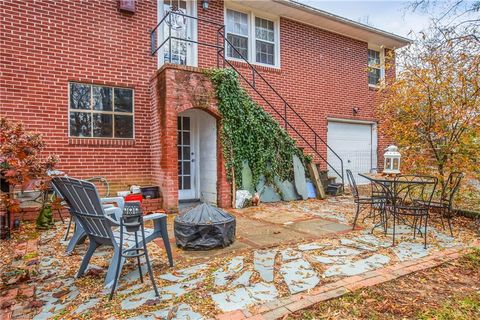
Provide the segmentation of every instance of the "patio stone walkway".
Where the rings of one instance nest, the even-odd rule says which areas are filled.
[[[25,315],[35,319],[46,319],[60,315],[87,315],[101,305],[123,318],[142,319],[168,318],[173,319],[206,319],[216,315],[220,319],[243,319],[257,315],[257,319],[273,319],[320,301],[343,294],[348,291],[386,281],[421,268],[431,267],[445,260],[458,256],[458,251],[466,246],[460,239],[450,237],[435,229],[430,228],[428,249],[424,250],[421,236],[414,239],[407,227],[399,226],[404,232],[398,237],[399,243],[396,247],[391,247],[391,236],[385,236],[380,232],[371,235],[366,231],[344,232],[350,227],[342,223],[323,219],[316,216],[320,210],[309,201],[285,204],[282,213],[278,212],[279,206],[266,207],[265,213],[258,212],[248,215],[248,209],[238,213],[238,240],[233,248],[203,252],[184,252],[174,248],[178,268],[165,268],[165,252],[152,243],[153,266],[160,297],[156,297],[147,276],[144,284],[139,283],[138,271],[133,264],[127,266],[120,281],[114,300],[109,304],[106,290],[94,291],[93,287],[100,286],[111,255],[111,250],[100,250],[96,252],[87,276],[77,280],[73,278],[75,268],[66,268],[64,262],[73,262],[78,266],[86,246],[80,246],[72,256],[59,256],[57,251],[64,248],[66,244],[51,245],[60,238],[63,228],[44,232],[38,242],[38,262],[35,266],[38,276],[31,286],[35,286],[35,300],[40,301],[37,308],[22,306],[12,310],[14,316]],[[261,220],[262,214],[271,220],[271,208],[282,215],[281,224]],[[92,285],[91,293],[86,291],[85,281]],[[336,216],[341,216],[340,212],[332,209]],[[344,215],[341,220],[348,221],[348,216]],[[325,232],[314,235],[320,229]],[[298,212],[309,213],[306,217]],[[17,291],[8,295],[19,295]],[[335,233],[330,228],[341,231]]]

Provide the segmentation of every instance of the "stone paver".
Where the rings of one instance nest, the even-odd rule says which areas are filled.
[[[119,290],[118,289],[117,294],[122,295],[127,295],[137,290],[144,288],[145,286],[144,284],[140,283],[126,288],[126,289]]]
[[[185,280],[189,278],[199,272],[204,270],[209,266],[206,264],[200,264],[188,268],[182,269],[176,271],[175,274],[171,273],[160,275],[160,278],[169,281],[176,282],[180,282]]]
[[[123,276],[120,277],[119,284],[128,283],[134,282],[140,278],[138,267],[136,267],[136,268]],[[146,264],[142,264],[141,266],[142,274],[144,275],[148,274],[148,269]],[[152,269],[153,267],[153,262],[152,264]]]
[[[224,292],[217,294],[212,294],[212,298],[219,309],[225,312],[236,310],[243,309],[253,304],[274,300],[278,295],[277,290],[273,284],[262,283],[258,283],[249,287],[241,288],[231,291]]]
[[[443,233],[439,232],[432,228],[431,232],[435,235],[436,239],[439,243],[440,246],[444,248],[450,248],[460,246],[463,244],[453,237],[447,235]]]
[[[382,247],[386,248],[391,246],[391,241],[385,241],[380,239],[373,235],[369,234],[364,234],[357,237],[352,238],[353,240],[365,243],[375,247]]]
[[[228,287],[244,286],[248,286],[250,283],[250,279],[253,274],[253,271],[245,271],[236,279],[232,281],[230,286]]]
[[[362,252],[361,251],[354,249],[346,247],[340,247],[338,248],[324,251],[323,253],[330,256],[355,256],[360,254]]]
[[[219,269],[213,273],[214,277],[214,282],[215,286],[225,286],[232,277],[240,272],[243,268],[244,264],[243,259],[244,261],[244,257],[238,256],[233,258],[232,258],[228,265],[224,268]]]
[[[314,288],[318,284],[320,280],[318,277],[316,272],[308,262],[302,259],[298,259],[282,264],[280,271],[291,293],[296,293]]]
[[[322,235],[326,235],[332,233],[350,230],[351,226],[330,221],[321,219],[313,219],[311,220],[301,221],[291,225],[288,227],[294,230],[302,232],[307,234],[319,236]]]
[[[221,312],[232,312],[223,316],[218,314],[218,319],[242,319],[255,316],[259,319],[281,316],[308,306],[313,303],[334,297],[362,287],[374,285],[413,272],[434,266],[459,256],[457,245],[462,245],[458,240],[429,227],[436,239],[425,251],[420,239],[403,242],[405,237],[398,237],[399,243],[391,249],[391,237],[375,236],[362,231],[340,239],[340,246],[335,237],[319,243],[312,234],[321,229],[319,236],[337,230],[342,231],[350,227],[311,217],[320,214],[340,214],[334,210],[317,209],[307,202],[300,206],[290,203],[291,213],[288,217],[288,225],[275,224],[275,216],[283,204],[275,204],[270,216],[273,223],[269,225],[260,223],[257,228],[246,222],[242,223],[240,240],[245,242],[247,246],[232,246],[223,251],[185,253],[185,257],[202,257],[211,259],[225,253],[240,250],[244,254],[225,261],[216,260],[217,269],[210,275],[211,265],[209,261],[201,264],[186,264],[188,268],[170,269],[158,277],[160,297],[156,298],[148,280],[143,284],[135,284],[139,277],[136,268],[122,277],[117,295],[122,309],[138,314],[131,319],[152,319],[168,317],[172,319],[201,319],[205,316],[212,317],[216,314],[201,315],[185,304],[154,311],[143,306],[147,301],[149,306],[160,302],[166,306],[176,303],[175,299],[198,288],[206,288],[207,280],[213,277],[216,287],[205,299],[210,299]],[[15,311],[11,310],[10,314],[19,319],[28,318],[42,319],[83,314],[97,307],[103,296],[93,296],[85,300],[85,292],[80,296],[73,277],[62,270],[63,258],[53,258],[56,249],[48,244],[53,238],[55,232],[51,231],[41,238],[45,243],[38,247],[38,257],[31,262],[38,271],[39,277],[48,277],[47,284],[60,283],[51,290],[42,283],[37,284],[35,296],[45,304],[35,311],[21,309],[21,304],[17,302]],[[321,279],[310,263],[323,263],[325,270],[321,277],[337,276],[339,280],[325,285],[319,285]],[[91,265],[92,269],[102,269],[104,274],[105,264],[100,263],[101,259],[110,259],[112,249],[101,249],[95,255],[97,266]],[[279,298],[278,284],[273,282],[275,270],[279,270],[279,280],[285,283],[291,293]],[[279,248],[260,250],[265,246],[276,247],[284,238],[290,241],[280,252],[280,257],[276,258]],[[413,229],[399,226],[396,231],[409,237]],[[84,255],[87,246],[83,245],[75,249],[75,255]],[[29,298],[35,295],[23,289],[10,293],[14,297],[24,291]],[[268,307],[261,306],[259,315],[251,306],[269,302]],[[25,248],[37,248],[29,244],[18,248],[20,255],[25,254]],[[371,253],[377,251],[394,253],[391,259],[387,255]],[[0,312],[0,318],[9,319],[8,310]],[[327,203],[343,203],[337,199],[326,199]],[[244,229],[248,230],[247,237],[243,238]],[[306,220],[301,212],[311,216]],[[157,268],[160,260],[154,259]],[[253,249],[250,254],[245,248]]]
[[[413,228],[409,226],[405,225],[397,225],[395,228],[395,233],[396,235],[409,234],[413,234]],[[387,233],[388,235],[392,235],[393,233],[393,227],[389,228],[387,228]]]
[[[302,244],[298,245],[298,250],[302,251],[306,251],[317,250],[322,249],[328,246],[330,244],[325,244],[313,242],[312,243]]]
[[[130,318],[127,320],[154,320],[158,319],[179,320],[200,320],[205,318],[202,315],[193,311],[190,305],[182,303],[176,306],[160,310],[155,311],[144,315],[136,316]]]
[[[95,298],[90,300],[89,300],[81,304],[75,309],[74,314],[78,315],[83,313],[89,309],[95,306],[100,300],[99,298]]]
[[[361,250],[369,251],[371,252],[376,251],[379,249],[370,245],[359,242],[350,239],[342,238],[344,239],[340,239],[340,243],[345,246],[355,248]]]
[[[159,292],[159,297],[156,297],[153,289],[148,291],[139,293],[132,296],[128,297],[121,302],[121,308],[124,310],[132,310],[137,308],[141,306],[149,300],[157,300],[164,301],[179,297],[190,291],[195,288],[197,284],[204,280],[204,278],[198,278],[186,282],[174,284],[174,285],[158,288]]]
[[[389,257],[384,255],[379,254],[375,254],[367,258],[358,260],[344,264],[334,265],[328,268],[324,273],[325,277],[338,276],[351,276],[361,274],[373,270],[377,269],[389,263],[390,259]]]
[[[348,262],[353,258],[349,256],[322,256],[314,255],[309,257],[316,262],[326,264],[344,264]]]
[[[288,248],[286,249],[281,251],[282,262],[283,261],[288,261],[296,259],[302,258],[302,253],[297,251],[290,248]]]
[[[274,278],[274,265],[275,259],[277,252],[276,250],[258,250],[254,252],[254,268],[259,274],[263,281],[268,282],[272,282]]]
[[[392,250],[397,256],[400,261],[405,261],[418,259],[427,256],[430,248],[425,249],[423,244],[419,243],[402,242],[394,247],[392,247]]]

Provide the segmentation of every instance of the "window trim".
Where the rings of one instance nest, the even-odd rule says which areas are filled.
[[[385,79],[385,50],[383,46],[380,46],[372,44],[368,44],[367,53],[367,58],[366,56],[367,62],[367,81],[368,87],[373,88],[378,88],[381,86]],[[380,69],[380,76],[378,84],[375,85],[368,82],[368,68],[370,68],[370,66],[368,63],[368,50],[371,50],[379,52],[380,58],[380,67],[375,69]]]
[[[227,38],[229,33],[233,35],[245,38],[247,38],[247,59],[250,63],[250,56],[252,49],[251,43],[251,39],[250,38],[252,33],[251,28],[251,23],[250,14],[248,11],[244,11],[225,7],[224,13],[225,33],[225,38]],[[236,11],[247,15],[247,35],[240,34],[233,32],[228,32],[227,29],[227,10]],[[228,51],[227,46],[227,44],[225,44],[225,57],[230,60],[241,62],[245,61],[243,59],[231,57],[227,56]]]
[[[229,3],[224,5],[224,23],[227,24],[227,9],[247,14],[248,20],[248,43],[249,47],[247,60],[250,64],[268,68],[281,69],[280,33],[280,17],[263,13],[253,10],[245,8],[235,4]],[[272,65],[258,62],[256,60],[256,40],[255,31],[255,19],[256,17],[267,20],[272,21],[274,25],[274,33],[275,41],[273,42],[274,46],[274,60],[275,64]],[[231,61],[244,62],[244,60],[227,56],[225,52],[225,58]],[[227,32],[225,30],[225,37],[227,36]],[[269,43],[271,42],[265,41],[263,41]]]
[[[90,83],[75,81],[67,81],[68,91],[67,119],[68,127],[68,138],[77,139],[85,139],[108,140],[135,140],[135,89],[130,87],[114,86],[95,83]],[[112,115],[112,137],[97,137],[93,136],[93,118],[92,116],[91,136],[88,137],[76,136],[71,135],[70,124],[70,112],[79,112],[92,114],[108,114]],[[90,85],[90,101],[91,109],[87,110],[83,109],[71,109],[71,84]],[[93,110],[93,87],[99,87],[104,87],[112,89],[112,111]],[[121,89],[128,89],[132,91],[132,112],[114,112],[115,104],[114,88]],[[125,115],[132,116],[132,137],[129,138],[115,137],[115,115]]]

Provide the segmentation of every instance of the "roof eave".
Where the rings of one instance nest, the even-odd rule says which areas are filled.
[[[399,48],[411,44],[413,41],[410,39],[373,27],[336,15],[293,0],[271,0],[274,2],[299,10],[315,15],[319,17],[358,29],[383,37],[390,39],[395,45],[391,45],[388,47]],[[335,32],[335,30],[327,29],[330,31]],[[344,35],[349,36],[348,34],[342,33]],[[354,36],[351,37],[355,38]]]

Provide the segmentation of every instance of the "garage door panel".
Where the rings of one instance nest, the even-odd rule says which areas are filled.
[[[376,167],[376,150],[377,148],[376,135],[373,131],[373,125],[367,124],[350,123],[344,122],[336,122],[330,121],[328,125],[327,144],[340,156],[343,161],[344,166],[344,170],[350,169],[354,175],[359,184],[364,184],[369,182],[357,175],[361,173],[369,172],[372,168]],[[328,161],[332,164],[335,169],[340,168],[340,162],[336,156],[329,150],[327,154]],[[330,170],[329,175],[336,176],[333,170]]]

